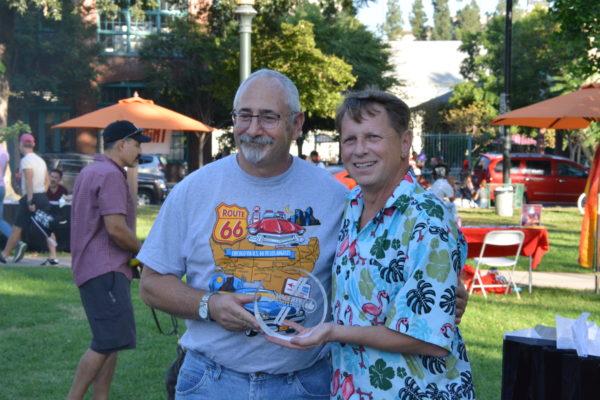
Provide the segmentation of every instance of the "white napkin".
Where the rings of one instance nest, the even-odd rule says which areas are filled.
[[[587,320],[590,314],[586,312],[581,314],[577,320],[562,317],[556,313],[557,348],[560,349],[575,349],[579,357],[586,357],[589,355],[596,356],[600,356],[600,328],[593,322]]]

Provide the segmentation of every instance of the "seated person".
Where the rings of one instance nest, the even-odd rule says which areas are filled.
[[[448,201],[452,203],[456,196],[454,187],[447,178],[448,169],[447,165],[439,164],[433,168],[434,182],[429,189],[436,195],[439,199]]]
[[[62,180],[62,171],[58,169],[51,169],[49,173],[49,185],[46,193],[49,201],[57,201],[64,195],[68,195],[68,190],[64,186],[60,184]]]
[[[475,202],[477,206],[486,208],[489,204],[489,193],[487,189],[487,181],[484,179],[482,179],[473,197],[473,201]]]
[[[439,164],[433,168],[434,182],[429,189],[433,193],[440,199],[453,214],[458,222],[458,214],[456,206],[454,203],[456,196],[455,177],[448,176],[448,167],[443,164]]]
[[[467,175],[463,181],[460,189],[461,201],[461,207],[478,207],[474,200],[477,193],[477,191],[473,183],[470,175]]]

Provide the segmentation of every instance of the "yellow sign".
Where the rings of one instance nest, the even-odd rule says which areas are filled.
[[[234,205],[227,205],[222,203],[216,208],[217,216],[217,220],[212,235],[214,240],[220,243],[235,243],[245,238],[247,233],[247,223],[248,211],[244,208]]]

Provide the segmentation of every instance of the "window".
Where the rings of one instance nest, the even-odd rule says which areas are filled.
[[[529,175],[547,176],[551,175],[551,161],[533,160],[527,160],[526,162],[524,174]]]
[[[178,163],[186,161],[186,153],[185,155],[186,147],[187,134],[179,131],[178,132],[174,131],[172,134],[170,149],[168,156],[168,161],[172,163]]]
[[[511,164],[510,173],[512,174],[516,174],[520,173],[520,160],[511,160]],[[496,165],[495,170],[494,168],[495,172],[503,173],[503,161],[499,161]]]
[[[558,162],[557,165],[558,176],[586,178],[587,176],[586,171],[572,164],[564,162]]]
[[[101,87],[100,100],[99,104],[102,106],[106,106],[116,104],[119,100],[133,97],[136,92],[139,97],[145,98],[146,91],[145,88],[145,84],[140,82],[121,82],[119,83],[113,83],[104,85]]]
[[[486,171],[491,160],[486,157],[480,157],[477,162],[474,168],[475,171]]]
[[[157,9],[146,11],[146,18],[140,22],[133,19],[129,8],[125,7],[119,12],[116,18],[112,19],[105,14],[99,14],[98,19],[98,34],[99,42],[103,45],[104,53],[113,54],[137,54],[142,45],[144,38],[153,33],[168,33],[168,22],[175,18],[180,18],[186,15],[188,6],[186,1],[181,1],[170,3],[165,0],[157,0],[159,5]]]

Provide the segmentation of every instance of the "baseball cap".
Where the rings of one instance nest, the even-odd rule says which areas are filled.
[[[30,145],[35,146],[35,137],[30,134],[24,133],[26,134],[21,135],[19,141],[21,145],[27,144]]]
[[[131,138],[139,142],[147,142],[151,141],[151,138],[140,133],[143,132],[143,129],[139,128],[129,121],[125,120],[119,120],[110,124],[105,128],[103,132],[104,136],[104,142],[108,143],[112,142],[126,138]]]

